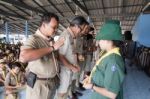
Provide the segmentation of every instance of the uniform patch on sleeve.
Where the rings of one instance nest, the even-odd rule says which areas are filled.
[[[111,69],[114,73],[117,69],[115,65],[114,64],[111,68]]]

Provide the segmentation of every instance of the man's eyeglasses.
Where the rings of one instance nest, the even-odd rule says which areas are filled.
[[[84,27],[78,26],[79,27],[81,31],[83,31],[86,25],[82,26]]]

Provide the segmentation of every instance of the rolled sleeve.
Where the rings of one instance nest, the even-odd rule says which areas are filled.
[[[33,36],[32,36],[26,40],[23,45],[22,47],[21,45],[21,49],[27,49],[32,48],[36,48],[36,38]]]
[[[65,38],[65,42],[64,43],[59,49],[59,53],[63,55],[65,55],[67,53],[68,45],[69,41],[67,37],[63,36],[60,36],[60,38],[63,37]]]

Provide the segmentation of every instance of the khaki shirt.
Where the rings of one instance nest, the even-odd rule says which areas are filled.
[[[60,37],[64,37],[65,39],[65,41],[62,47],[60,47],[59,52],[60,54],[64,55],[67,60],[72,64],[77,64],[77,59],[74,46],[74,39],[72,38],[70,33],[66,30],[60,35]]]
[[[76,42],[76,53],[80,54],[84,54],[83,53],[84,49],[83,51],[84,42],[84,38],[82,37],[77,37]]]
[[[20,84],[24,84],[25,82],[25,77],[22,72],[20,72],[16,75],[13,75],[13,74],[9,72],[6,77],[5,84],[7,86],[15,86],[20,83]]]
[[[0,79],[5,81],[6,76],[7,72],[7,70],[4,70],[0,68]],[[3,84],[0,80],[0,86],[4,86],[4,82]]]
[[[41,58],[34,60],[29,62],[28,65],[29,70],[36,74],[37,74],[38,77],[43,78],[52,78],[56,76],[57,72],[56,65],[55,67],[54,61],[52,55],[52,53],[50,53],[46,55]],[[43,34],[38,30],[37,29],[36,33],[29,38],[28,39],[24,44],[25,45],[21,47],[24,49],[30,49],[28,48],[36,49],[50,47],[49,41],[45,39],[41,36]]]

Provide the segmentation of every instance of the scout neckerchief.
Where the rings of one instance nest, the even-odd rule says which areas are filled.
[[[95,66],[94,67],[91,72],[90,79],[91,82],[91,78],[94,73],[95,73],[97,66],[97,64],[98,66],[100,62],[106,57],[113,53],[117,54],[117,55],[121,56],[120,51],[119,53],[119,48],[115,48],[105,54],[97,61]]]
[[[19,85],[19,83],[17,75],[12,71],[11,72],[12,74],[15,78],[17,85]]]
[[[2,76],[5,81],[6,75],[6,69],[5,67],[2,71]]]

